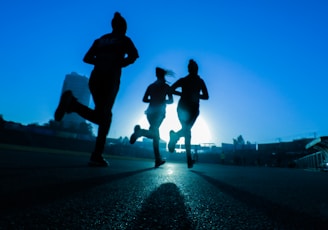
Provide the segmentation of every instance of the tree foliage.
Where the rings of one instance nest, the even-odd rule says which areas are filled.
[[[44,126],[56,131],[63,131],[81,134],[92,135],[93,135],[93,128],[91,124],[86,122],[81,122],[81,123],[77,125],[73,123],[68,126],[64,126],[63,122],[58,122],[53,120],[49,120],[49,122],[45,124],[44,125]]]

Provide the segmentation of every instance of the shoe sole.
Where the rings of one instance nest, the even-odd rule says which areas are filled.
[[[71,91],[65,91],[61,96],[59,104],[55,112],[54,118],[55,116],[55,121],[61,121],[63,118],[69,105],[72,101],[73,100],[73,96]]]

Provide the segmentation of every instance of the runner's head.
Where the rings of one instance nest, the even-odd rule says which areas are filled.
[[[188,72],[193,75],[197,75],[198,73],[198,66],[196,62],[192,59],[189,60],[188,68]]]
[[[164,80],[165,78],[166,72],[163,68],[157,67],[156,68],[156,77],[159,79]]]
[[[173,71],[164,69],[159,67],[156,67],[156,77],[160,80],[164,80],[165,82],[165,76],[170,75],[168,76],[172,76],[174,75]]]
[[[125,34],[127,29],[127,25],[126,21],[121,15],[119,12],[115,12],[114,16],[111,22],[112,28],[114,33],[115,32],[121,34]]]

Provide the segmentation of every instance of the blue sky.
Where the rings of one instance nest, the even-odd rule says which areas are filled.
[[[25,124],[34,123],[44,124],[53,118],[53,113],[57,105],[65,75],[74,71],[88,77],[92,69],[90,65],[83,63],[82,58],[94,40],[103,34],[111,31],[110,22],[115,11],[119,11],[126,18],[128,25],[127,35],[133,40],[141,56],[136,63],[123,70],[121,86],[113,111],[114,117],[109,137],[129,136],[135,124],[144,119],[144,111],[147,105],[141,101],[145,89],[155,78],[155,67],[159,66],[173,70],[176,74],[175,78],[166,79],[171,83],[187,74],[187,63],[190,58],[194,58],[199,64],[199,74],[207,84],[211,100],[201,102],[200,124],[195,125],[194,133],[210,133],[203,142],[212,142],[219,145],[223,142],[230,142],[239,135],[253,143],[275,142],[279,139],[286,141],[299,138],[328,135],[328,113],[326,92],[328,72],[328,29],[328,2],[319,0],[307,1],[272,0],[264,1],[216,1],[212,0],[192,1],[169,0],[165,1],[136,1],[132,0],[118,1],[95,0],[91,1],[69,1],[13,0],[0,3],[1,38],[0,49],[1,76],[0,95],[0,113],[7,119]],[[170,105],[167,121],[174,119],[175,105]],[[178,129],[177,124],[172,122],[164,125],[169,129]]]

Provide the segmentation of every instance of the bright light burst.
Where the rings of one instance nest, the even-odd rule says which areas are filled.
[[[169,105],[167,106],[166,111],[166,116],[160,128],[160,133],[161,139],[162,139],[167,142],[169,141],[169,134],[170,130],[178,131],[181,127],[180,123],[178,119],[176,110],[177,106],[176,102],[175,104]],[[212,138],[211,133],[209,127],[207,123],[203,118],[201,114],[197,119],[192,129],[192,141],[191,139],[192,144],[197,144],[208,143],[212,142]],[[142,128],[147,129],[149,128],[149,124],[147,120],[146,115],[143,115],[139,120],[139,124]],[[182,144],[184,143],[184,139],[182,137],[178,143]]]

